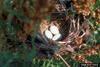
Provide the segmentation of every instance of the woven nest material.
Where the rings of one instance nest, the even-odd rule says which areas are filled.
[[[55,53],[59,53],[61,55],[65,55],[69,53],[75,52],[77,50],[75,49],[80,49],[82,45],[86,39],[85,37],[87,37],[89,32],[89,26],[86,21],[82,22],[81,23],[79,16],[78,19],[73,18],[71,17],[67,17],[67,19],[63,20],[54,20],[50,22],[49,22],[45,20],[40,24],[40,28],[35,41],[36,42],[36,46],[38,53],[39,57],[40,56],[52,57]],[[61,35],[61,37],[57,40],[53,40],[46,37],[44,33],[48,28],[49,30],[49,28],[52,24],[56,25],[56,28],[57,26],[59,31]]]
[[[43,57],[41,56],[47,57],[51,57],[55,55],[57,53],[61,55],[67,55],[69,53],[74,53],[77,49],[81,49],[80,48],[85,45],[83,45],[85,41],[88,37],[90,35],[89,28],[90,28],[89,25],[83,15],[78,15],[80,14],[73,16],[66,16],[66,11],[64,10],[60,10],[60,8],[63,9],[65,8],[66,10],[65,5],[63,6],[64,5],[59,5],[59,3],[57,3],[57,4],[59,8],[55,7],[56,11],[56,12],[51,14],[51,21],[49,22],[46,20],[44,20],[41,22],[39,30],[35,39],[35,43],[38,53],[37,51],[38,56]],[[55,35],[56,34],[54,34],[50,31],[50,27],[53,25],[56,26],[58,28],[59,34],[57,35],[58,37],[58,39],[53,39]],[[55,30],[56,32],[58,31],[56,30]]]

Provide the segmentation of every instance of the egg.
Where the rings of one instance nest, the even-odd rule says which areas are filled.
[[[58,34],[54,35],[55,36],[51,39],[54,40],[58,40],[61,36],[61,34]]]
[[[45,35],[48,39],[52,39],[53,35],[49,30],[45,30],[44,35],[45,33]]]
[[[57,26],[53,25],[51,26],[50,27],[50,31],[54,34],[59,34],[59,30],[58,30]]]

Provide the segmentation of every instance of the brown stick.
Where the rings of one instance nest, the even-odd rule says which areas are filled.
[[[63,58],[60,54],[56,54],[56,56],[57,56],[69,67],[70,67],[70,66]]]

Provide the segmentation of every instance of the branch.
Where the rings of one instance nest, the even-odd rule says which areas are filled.
[[[54,54],[57,56],[69,67],[71,66],[63,59],[63,58],[60,54]]]

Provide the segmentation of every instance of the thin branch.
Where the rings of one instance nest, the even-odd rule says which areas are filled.
[[[54,54],[57,56],[69,67],[71,66],[63,59],[63,58],[60,54]]]
[[[80,27],[79,26],[79,19],[78,17],[77,26],[77,28],[78,32]]]

